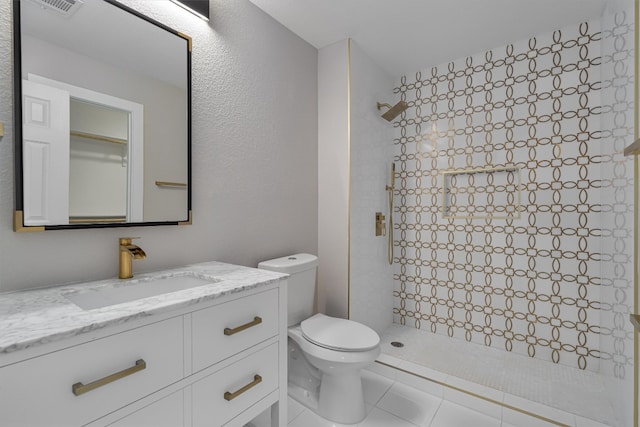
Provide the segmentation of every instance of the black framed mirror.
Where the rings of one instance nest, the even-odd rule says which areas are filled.
[[[112,0],[57,1],[37,0],[14,0],[15,172],[15,202],[14,229],[18,231],[189,224],[191,220],[191,38]]]

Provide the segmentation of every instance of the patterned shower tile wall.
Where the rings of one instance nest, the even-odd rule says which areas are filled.
[[[602,90],[601,136],[602,158],[602,199],[602,232],[601,323],[600,328],[601,350],[601,372],[618,379],[633,380],[633,328],[629,321],[629,313],[633,312],[633,262],[634,246],[633,225],[634,219],[633,212],[634,206],[633,161],[623,155],[623,150],[634,138],[634,75],[635,69],[633,3],[629,3],[626,12],[606,13],[602,20]]]
[[[616,235],[615,227],[628,228],[628,199],[609,194],[611,185],[627,185],[630,170],[615,170],[622,182],[614,183],[607,168],[625,161],[615,157],[608,132],[601,129],[602,102],[601,61],[601,33],[598,23],[584,23],[415,73],[415,77],[403,77],[395,91],[410,107],[396,123],[395,160],[397,168],[394,303],[394,322],[589,370],[598,370],[600,359],[612,360],[616,356],[600,348],[600,334],[617,335],[616,329],[601,327],[602,285],[616,286],[603,278],[601,269],[628,267],[628,258],[613,260],[603,254],[603,238]],[[458,201],[462,196],[464,215],[449,215],[446,188],[457,178]],[[461,178],[467,170],[492,170],[512,171],[498,184],[492,176]],[[622,226],[612,221],[619,209],[627,220]],[[502,204],[498,210],[493,196],[500,187]],[[630,272],[617,272],[627,281]]]

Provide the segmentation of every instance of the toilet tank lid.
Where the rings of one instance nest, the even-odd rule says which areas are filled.
[[[275,259],[263,261],[258,264],[258,268],[261,269],[273,271],[290,274],[296,273],[314,268],[318,265],[317,257],[314,255],[304,253],[300,253]]]

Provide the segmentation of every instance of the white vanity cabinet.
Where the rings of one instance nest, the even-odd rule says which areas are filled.
[[[192,314],[193,360],[193,371],[197,372],[214,363],[246,349],[269,338],[277,335],[279,316],[278,291],[275,289],[238,299],[206,309],[197,311]]]
[[[261,350],[255,352],[227,367],[193,384],[192,388],[193,402],[193,427],[209,426],[209,420],[215,418],[225,423],[240,414],[245,408],[253,405],[270,395],[278,389],[278,351],[277,344],[273,344]]]
[[[83,341],[80,335],[73,337],[65,347],[65,340],[24,350],[24,360],[19,358],[21,351],[0,355],[0,427],[70,427],[74,426],[159,427],[243,426],[259,413],[271,406],[273,426],[284,427],[286,423],[286,278],[273,283],[159,314],[142,318],[111,329],[107,327]]]
[[[180,390],[149,405],[108,425],[110,427],[186,427],[185,423],[184,404],[184,391]]]
[[[66,426],[83,425],[91,421],[182,379],[183,375],[182,355],[183,333],[183,318],[177,317],[47,354],[5,367],[0,369],[0,425],[9,427],[34,426]],[[114,381],[89,391],[91,382],[106,378]],[[130,374],[117,379],[109,376]],[[145,366],[135,365],[140,359]]]

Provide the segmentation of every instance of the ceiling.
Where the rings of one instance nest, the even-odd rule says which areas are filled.
[[[350,37],[361,49],[394,78],[456,59],[521,40],[540,34],[601,16],[607,0],[249,0],[310,44],[319,49]]]

